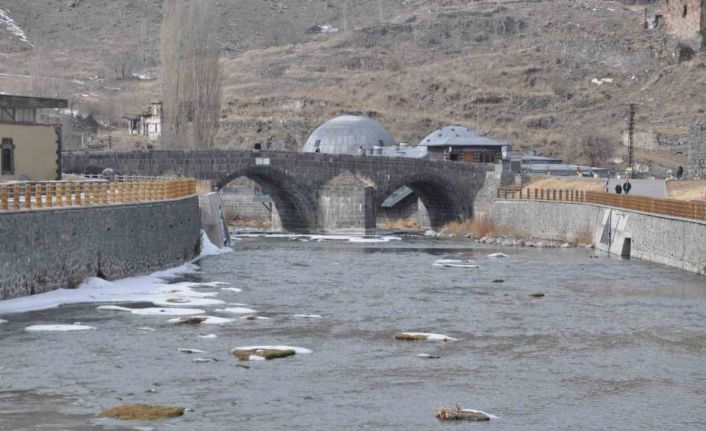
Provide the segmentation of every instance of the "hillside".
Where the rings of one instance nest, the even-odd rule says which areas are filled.
[[[660,34],[643,30],[643,8],[605,0],[464,1],[442,0],[370,0],[350,2],[313,0],[285,1],[283,9],[271,0],[219,1],[220,20],[217,24],[223,47],[224,92],[223,119],[217,143],[223,147],[250,148],[257,142],[270,149],[298,149],[317,125],[340,112],[362,112],[379,120],[399,141],[415,143],[436,128],[449,123],[464,124],[521,148],[534,148],[551,155],[568,155],[583,135],[604,134],[616,143],[618,157],[625,151],[621,145],[628,103],[638,104],[637,129],[644,136],[657,136],[664,145],[637,153],[638,160],[656,166],[674,166],[685,163],[685,140],[692,123],[704,120],[706,73],[703,53],[680,63],[673,56],[673,44]],[[19,93],[29,91],[33,43],[48,53],[46,69],[61,83],[56,86],[74,101],[76,108],[93,113],[97,120],[113,127],[99,131],[102,138],[109,134],[116,147],[140,145],[124,136],[120,117],[141,110],[148,101],[159,97],[158,40],[161,0],[33,0],[0,0],[0,6],[27,35],[27,43],[0,24],[0,75],[0,91]],[[127,55],[132,57],[134,73],[146,79],[116,79],[113,66]],[[313,24],[328,24],[340,30],[334,33],[307,33]]]

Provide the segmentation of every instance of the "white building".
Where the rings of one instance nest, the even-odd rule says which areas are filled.
[[[152,140],[157,140],[161,135],[162,109],[162,102],[152,102],[148,111],[136,117],[124,117],[128,122],[128,128],[130,135],[139,136],[145,136]]]

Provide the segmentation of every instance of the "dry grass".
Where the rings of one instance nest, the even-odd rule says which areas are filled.
[[[439,231],[443,234],[455,237],[464,237],[470,235],[476,238],[481,238],[485,236],[504,236],[512,233],[510,228],[505,226],[498,226],[493,219],[487,216],[465,221],[454,221],[447,224]]]
[[[576,246],[583,244],[585,245],[593,243],[593,234],[588,225],[583,228],[572,237],[567,240],[571,245]]]
[[[428,336],[424,335],[415,335],[401,332],[399,333],[395,333],[393,337],[397,340],[406,341],[423,341],[427,340]]]
[[[414,219],[401,219],[397,220],[385,222],[380,225],[381,228],[387,230],[411,229],[415,229],[417,230],[422,229],[418,222]]]
[[[181,416],[184,414],[184,408],[178,407],[171,407],[141,404],[128,404],[117,406],[101,412],[99,416],[125,420],[161,420]]]
[[[272,224],[264,221],[260,219],[250,218],[246,219],[238,218],[232,218],[228,223],[229,226],[237,228],[265,229],[271,228]]]
[[[529,189],[531,190],[536,189],[578,190],[583,191],[603,191],[605,179],[600,179],[577,177],[556,178],[554,177],[549,178],[543,177],[530,177],[530,183],[523,187],[523,191]]]
[[[706,199],[706,180],[684,180],[680,181],[667,181],[668,198],[683,200],[695,200]]]

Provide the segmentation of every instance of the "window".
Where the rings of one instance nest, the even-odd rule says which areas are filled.
[[[14,175],[14,149],[15,147],[11,138],[2,138],[2,142],[0,146],[1,165],[0,174],[5,175]]]
[[[25,123],[34,123],[36,115],[35,114],[35,109],[31,108],[15,108],[15,121]]]

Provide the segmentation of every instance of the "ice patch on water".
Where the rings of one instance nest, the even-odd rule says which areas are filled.
[[[244,314],[257,313],[257,311],[249,308],[243,307],[231,307],[233,308],[216,309],[215,311],[223,313],[232,314]]]
[[[446,259],[438,259],[433,264],[434,267],[460,268],[464,268],[473,269],[480,267],[473,262],[475,261],[470,260]]]
[[[238,288],[231,287],[229,288],[221,288],[221,291],[228,291],[238,293],[242,292],[242,289]]]
[[[197,259],[209,256],[216,256],[234,251],[229,247],[219,248],[214,244],[210,240],[203,229],[201,232],[201,253]]]
[[[443,334],[430,333],[418,332],[402,332],[402,334],[412,337],[421,336],[426,337],[426,341],[457,341],[457,339]]]
[[[99,306],[98,305],[97,310],[106,311],[118,311],[131,312],[132,310],[131,308],[114,305],[102,305],[104,306]]]
[[[217,335],[215,334],[209,334],[205,335],[198,335],[199,338],[208,339],[213,339],[217,338]]]
[[[293,316],[297,318],[310,319],[318,319],[322,318],[322,316],[317,314],[296,314]]]
[[[178,348],[177,351],[182,353],[193,354],[200,353],[198,354],[205,353],[207,352],[198,349],[184,348]]]
[[[313,352],[308,349],[300,347],[290,346],[282,346],[284,345],[276,346],[259,345],[261,346],[253,346],[237,347],[231,350],[231,354],[236,350],[256,351],[257,350],[292,350],[299,354],[308,354]]]
[[[236,234],[234,238],[263,238],[286,239],[304,241],[316,241],[320,242],[325,241],[345,241],[353,243],[384,243],[392,241],[399,241],[403,239],[401,237],[388,235],[384,236],[371,236],[349,235],[315,235],[293,234],[250,233],[244,233],[242,234]]]
[[[0,324],[3,324],[9,322],[6,320],[0,319]]]
[[[510,257],[509,255],[502,253],[493,253],[488,255],[489,258],[505,258]]]
[[[487,416],[492,419],[498,419],[498,416],[496,416],[480,410],[466,409],[461,409],[462,412],[476,413],[483,414]]]
[[[77,325],[56,324],[52,325],[33,325],[25,328],[25,331],[32,332],[68,332],[75,331],[94,330],[95,328],[91,326],[81,325]]]

